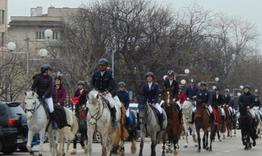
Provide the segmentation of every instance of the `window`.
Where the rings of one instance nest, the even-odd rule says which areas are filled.
[[[53,32],[53,38],[54,40],[58,40],[58,32],[54,31],[56,32]]]
[[[45,38],[44,35],[44,31],[39,31],[41,32],[36,32],[36,39],[39,40],[43,40]]]
[[[5,24],[5,11],[4,10],[0,10],[0,24]]]

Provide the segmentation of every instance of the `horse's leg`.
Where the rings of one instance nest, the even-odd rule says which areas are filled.
[[[165,152],[167,151],[165,151],[166,141],[166,137],[167,133],[165,132],[163,135],[163,139],[162,152],[162,156],[165,156]]]
[[[95,130],[91,129],[91,125],[89,128],[88,126],[88,133],[87,131],[88,135],[87,133],[88,137],[88,156],[92,156],[92,150],[93,136],[94,131]]]
[[[151,142],[152,140],[151,147],[151,156],[156,156],[156,151],[155,150],[157,143],[157,134],[153,134],[151,137]]]
[[[30,129],[28,132],[28,136],[27,145],[26,146],[29,152],[33,151],[32,150],[32,146],[31,145],[33,140],[33,136],[34,134]]]
[[[204,132],[202,140],[203,148],[204,149],[206,149],[206,132]]]
[[[206,132],[206,136],[205,134],[206,144],[206,150],[209,150],[209,143],[208,145],[209,137],[209,133],[207,129]]]
[[[145,134],[144,133],[145,131],[144,126],[141,126],[140,139],[141,139],[140,142],[140,147],[139,156],[143,156],[143,152],[144,142]],[[144,131],[144,132],[143,133],[143,131]]]
[[[172,137],[172,141],[174,149],[173,154],[176,155],[177,155],[177,150],[178,146],[177,148],[178,142],[178,138],[175,132],[173,132]]]
[[[45,127],[44,129],[40,131],[39,136],[40,134],[40,139],[39,152],[39,156],[42,156],[43,150],[43,146],[45,139],[45,129],[46,131]]]
[[[187,148],[189,143],[188,138],[189,134],[188,129],[189,128],[185,129],[185,137],[186,141],[184,147],[185,148]]]
[[[212,132],[213,127],[211,126],[210,136],[210,140],[209,151],[212,151],[212,143],[213,139],[212,141],[213,130]]]
[[[200,129],[196,129],[197,136],[198,144],[198,152],[201,152],[201,140],[200,133]]]

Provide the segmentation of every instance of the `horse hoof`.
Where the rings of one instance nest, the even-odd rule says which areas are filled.
[[[173,154],[175,156],[179,153],[176,151],[174,151]]]
[[[188,148],[188,145],[184,145],[184,148]]]
[[[199,154],[201,151],[201,149],[198,149]]]
[[[197,148],[198,146],[196,143],[194,147]]]

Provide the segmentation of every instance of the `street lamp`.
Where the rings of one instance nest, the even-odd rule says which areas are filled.
[[[186,68],[184,71],[185,74],[189,74],[190,72],[190,70]]]
[[[214,90],[218,88],[216,86],[212,86],[213,91]]]
[[[215,80],[217,82],[220,80],[219,77],[216,77]]]
[[[45,49],[40,49],[38,53],[39,55],[39,56],[43,57],[47,57],[49,52]]]
[[[13,42],[9,42],[7,45],[7,49],[11,51],[11,52],[15,50],[16,50],[16,44]]]
[[[51,29],[46,29],[44,32],[45,39],[46,37],[48,40],[53,37],[53,31]]]
[[[181,82],[182,85],[185,85],[186,84],[186,80],[182,79]]]
[[[240,89],[244,89],[244,86],[242,85],[240,85]]]

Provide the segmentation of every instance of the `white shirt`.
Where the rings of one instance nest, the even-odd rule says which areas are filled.
[[[170,86],[172,86],[173,80],[169,80]]]
[[[150,91],[153,83],[151,82],[149,82],[148,84]]]
[[[100,73],[102,77],[104,75],[105,71],[102,71]]]

